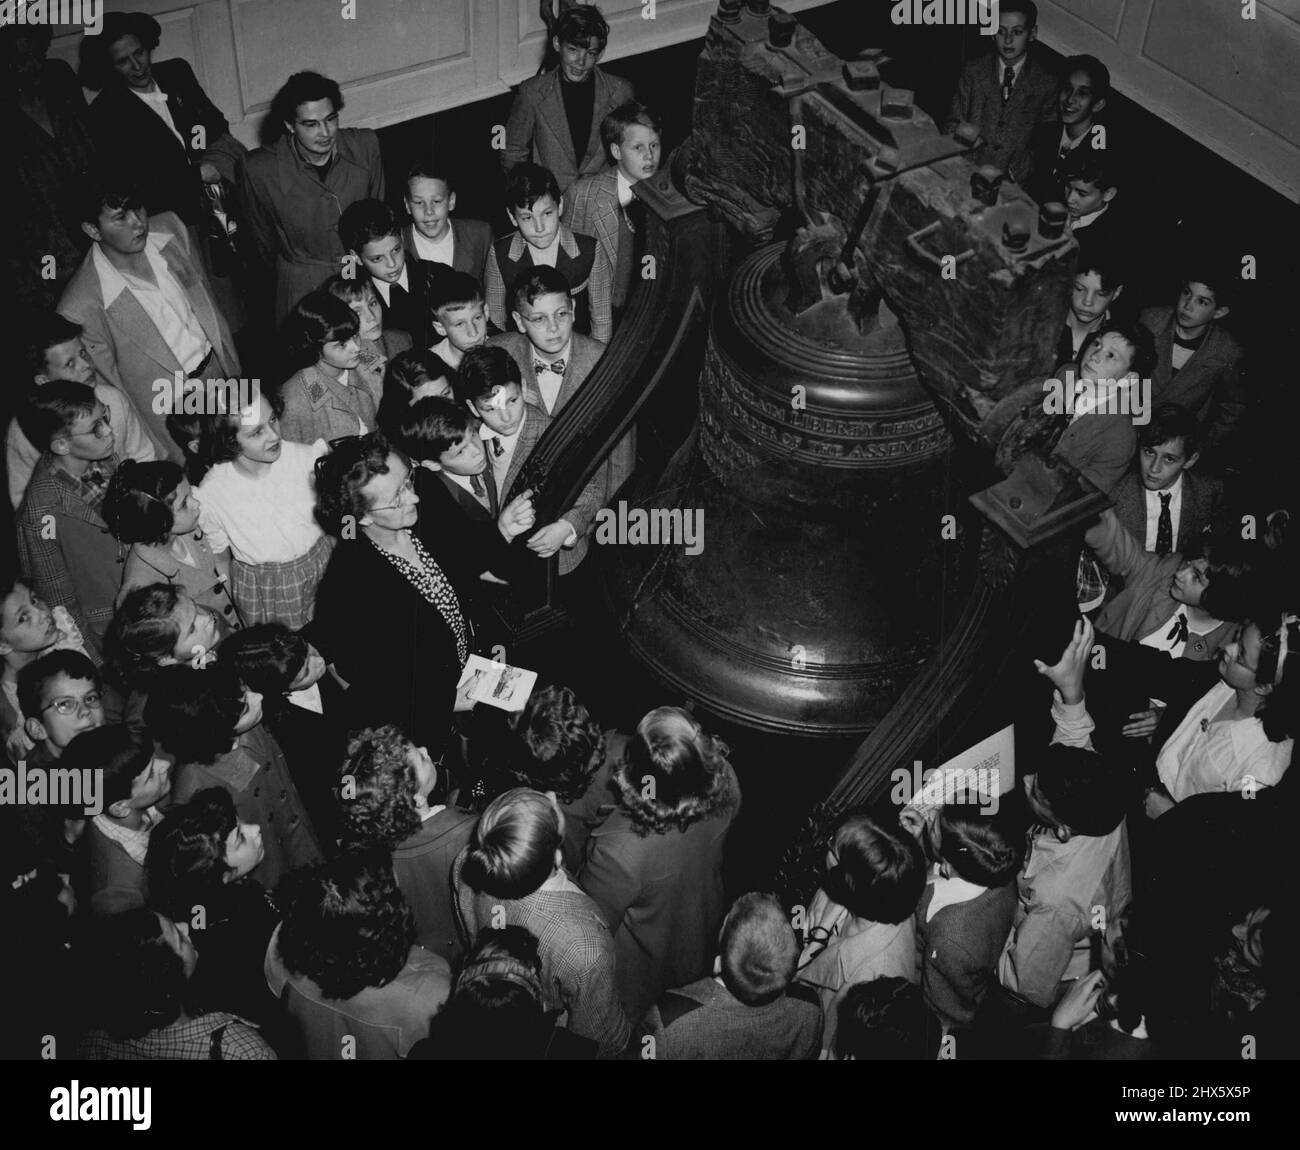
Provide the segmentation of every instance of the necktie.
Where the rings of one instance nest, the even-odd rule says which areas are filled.
[[[1168,554],[1172,551],[1173,537],[1170,503],[1172,498],[1172,492],[1160,492],[1159,496],[1161,507],[1158,520],[1155,548],[1156,554],[1163,556]]]
[[[1015,75],[1013,67],[1009,65],[1005,68],[1002,86],[1002,99],[1004,103],[1009,99],[1015,82]]]
[[[481,475],[476,473],[470,476],[471,486],[472,491],[475,496],[481,498],[486,497],[486,492]]]
[[[544,362],[540,360],[535,360],[533,366],[535,374],[540,374],[546,372],[552,372],[558,375],[563,375],[566,368],[566,360],[562,358],[549,363]]]
[[[1180,643],[1186,644],[1189,636],[1188,622],[1186,612],[1180,611],[1165,638],[1173,645]]]
[[[504,446],[499,438],[494,437],[490,441],[494,455],[498,458],[502,457],[504,454]]]

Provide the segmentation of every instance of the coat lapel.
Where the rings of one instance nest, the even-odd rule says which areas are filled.
[[[569,129],[560,88],[559,72],[557,70],[550,75],[550,81],[538,105],[538,115],[546,124],[558,143],[572,160],[574,171],[580,170],[581,165],[573,154],[572,134]],[[593,111],[593,122],[596,117]]]

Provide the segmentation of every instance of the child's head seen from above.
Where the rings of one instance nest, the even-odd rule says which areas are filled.
[[[499,435],[513,435],[522,424],[525,412],[522,390],[522,378],[518,365],[505,349],[495,346],[486,346],[469,351],[462,362],[457,384],[457,395],[488,428]]]
[[[1156,407],[1149,423],[1138,429],[1138,473],[1143,486],[1147,491],[1158,492],[1167,490],[1175,484],[1184,471],[1193,467],[1199,458],[1200,423],[1190,411],[1176,404],[1163,404]]]
[[[367,273],[374,278],[391,284],[399,281],[405,266],[405,256],[401,236],[401,226],[395,212],[387,204],[375,199],[363,199],[352,204],[342,212],[338,227],[340,237],[345,248],[355,254]]]
[[[555,268],[539,265],[522,274],[511,290],[512,318],[537,352],[547,357],[556,357],[570,342],[575,318],[569,283],[565,276]]]
[[[444,172],[432,165],[416,163],[408,170],[405,188],[404,204],[416,231],[425,238],[434,242],[442,240],[446,235],[450,226],[449,215],[456,207],[456,195],[451,183]]]
[[[464,352],[484,342],[487,337],[487,324],[481,285],[475,277],[465,272],[451,271],[435,274],[431,279],[429,297],[432,326],[437,335],[446,339],[456,351]]]
[[[554,176],[549,170],[532,163],[521,163],[512,168],[506,178],[506,196],[507,214],[519,233],[531,247],[541,250],[549,249],[559,235],[563,203],[559,188]]]

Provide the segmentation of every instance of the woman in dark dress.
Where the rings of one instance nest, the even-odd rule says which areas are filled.
[[[325,527],[341,538],[318,589],[315,618],[310,628],[313,640],[347,686],[348,728],[396,724],[438,762],[449,745],[453,712],[470,710],[474,704],[457,684],[474,639],[455,584],[466,585],[462,565],[427,531],[421,530],[410,462],[379,433],[338,439],[316,465],[318,516]]]

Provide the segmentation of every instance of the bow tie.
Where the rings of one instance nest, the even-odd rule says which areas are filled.
[[[1175,644],[1179,642],[1186,644],[1189,637],[1189,629],[1186,613],[1180,611],[1165,638]]]
[[[566,368],[566,360],[562,358],[549,363],[544,362],[540,360],[535,360],[533,366],[535,374],[540,374],[544,372],[551,372],[558,375],[563,375]]]

